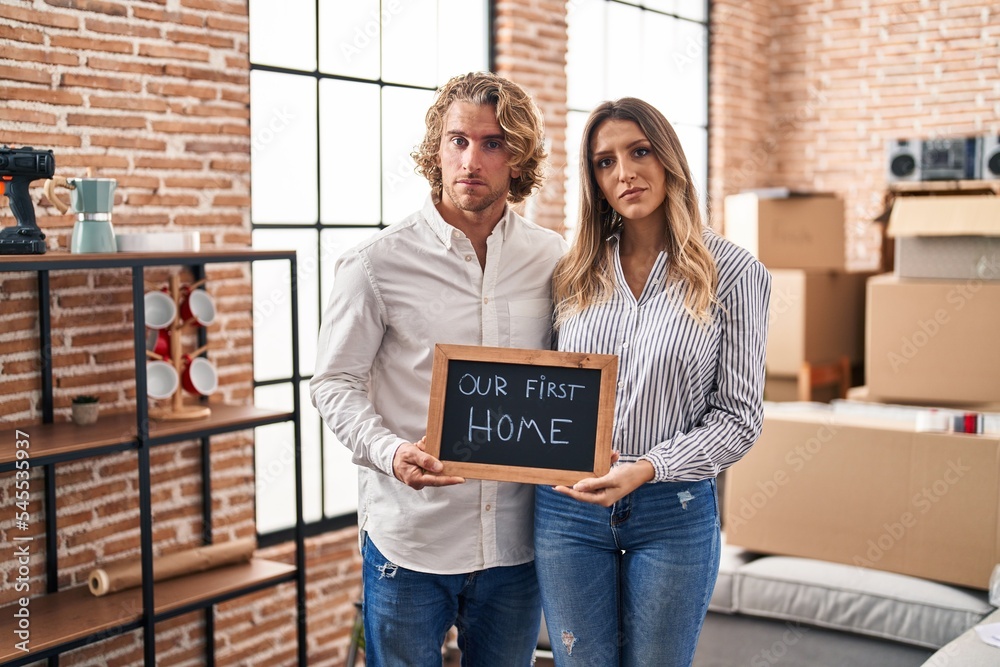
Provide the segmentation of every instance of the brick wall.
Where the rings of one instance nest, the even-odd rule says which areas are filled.
[[[510,78],[523,87],[533,98],[543,114],[549,159],[548,177],[542,189],[526,202],[523,212],[536,223],[560,231],[564,231],[564,211],[566,156],[566,79],[565,74],[567,41],[566,26],[567,4],[565,0],[497,0],[495,17],[496,69],[499,74]]]
[[[106,176],[118,180],[113,221],[117,233],[145,230],[198,230],[203,248],[249,246],[249,109],[248,21],[246,3],[220,0],[7,0],[0,7],[0,143],[53,148],[59,176]],[[100,395],[104,412],[132,409],[135,401],[130,275],[123,271],[57,272],[51,275],[55,420],[68,420],[70,398],[80,392]],[[139,541],[136,455],[132,451],[57,466],[59,587],[82,586],[94,565],[137,558]],[[36,281],[30,272],[0,275],[0,420],[6,426],[32,424],[41,418]],[[218,607],[218,665],[292,664],[294,653],[294,586],[285,585],[267,593]],[[208,288],[217,301],[219,316],[209,332],[209,356],[219,369],[221,389],[212,399],[241,404],[252,396],[251,286],[246,264],[210,266]],[[152,491],[155,553],[163,555],[202,544],[200,444],[191,442],[152,449]],[[240,433],[212,438],[214,541],[222,541],[255,534],[252,433]],[[203,664],[203,615],[198,612],[158,625],[158,654],[163,665]],[[132,632],[67,654],[61,665],[141,665],[142,633]],[[74,218],[47,204],[38,182],[32,192],[38,221],[52,249],[67,249]],[[42,479],[38,469],[32,476],[32,529],[36,539],[30,566],[32,594],[44,591]],[[0,604],[14,601],[15,560],[0,558]],[[0,507],[14,507],[13,475],[0,478]],[[0,518],[0,542],[10,545],[12,515]],[[146,271],[149,285],[161,284],[170,275],[166,268]],[[3,225],[14,224],[4,198],[0,216]],[[184,349],[196,347],[189,331]]]
[[[1000,69],[1000,23],[996,4],[969,1],[938,3],[914,0],[881,0],[858,3],[808,0],[785,0],[775,3],[737,3],[724,0],[713,3],[712,126],[711,176],[716,218],[721,217],[721,197],[742,187],[785,186],[795,189],[835,192],[845,199],[848,260],[856,267],[872,266],[877,261],[879,230],[869,222],[881,212],[885,187],[884,142],[892,138],[975,135],[1000,131],[1000,87],[996,83]],[[752,177],[742,178],[744,164]]]

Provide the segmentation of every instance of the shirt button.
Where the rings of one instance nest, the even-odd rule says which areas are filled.
[[[627,343],[623,343],[621,347],[622,350],[624,350],[628,348],[628,344]]]
[[[618,388],[623,388],[625,387],[625,383],[623,382],[619,382],[618,384]]]
[[[485,507],[485,509],[488,513],[491,509],[491,506],[492,505],[488,504]]]
[[[472,260],[472,256],[470,255],[466,255],[464,259],[468,262]]]
[[[483,302],[484,304],[488,304],[489,303],[489,299],[488,297],[484,297]]]
[[[461,232],[457,230],[453,230],[452,235],[454,238],[458,238],[461,236]]]

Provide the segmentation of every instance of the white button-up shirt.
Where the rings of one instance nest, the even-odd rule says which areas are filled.
[[[441,343],[543,349],[551,348],[551,278],[555,264],[567,248],[561,236],[524,220],[508,208],[488,239],[485,269],[481,267],[470,239],[444,221],[429,197],[423,209],[344,254],[337,262],[334,285],[321,327],[316,372],[310,384],[312,400],[338,439],[353,452],[353,461],[359,465],[359,529],[366,531],[382,553],[395,564],[421,572],[452,574],[524,563],[533,560],[532,531],[533,489],[531,485],[472,480],[456,486],[415,490],[396,480],[391,467],[399,444],[418,441],[426,432],[434,344]]]

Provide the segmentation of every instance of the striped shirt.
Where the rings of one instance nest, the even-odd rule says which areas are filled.
[[[682,282],[667,283],[668,254],[661,251],[637,300],[624,279],[617,238],[612,239],[615,288],[611,297],[569,318],[559,329],[558,350],[619,355],[619,364],[613,442],[622,463],[648,459],[655,469],[654,481],[695,481],[715,476],[741,458],[761,433],[763,410],[764,361],[771,277],[762,264],[742,248],[706,229],[703,238],[718,267],[718,303],[712,321],[699,327],[683,308]]]

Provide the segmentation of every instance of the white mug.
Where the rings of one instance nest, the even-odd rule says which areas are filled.
[[[144,304],[145,322],[147,327],[155,329],[163,329],[169,327],[173,322],[177,314],[177,308],[172,297],[165,292],[158,290],[147,292],[144,297]]]
[[[147,363],[147,394],[150,398],[159,399],[164,399],[169,398],[174,394],[178,387],[179,383],[179,377],[173,365],[164,361],[152,361]]]

